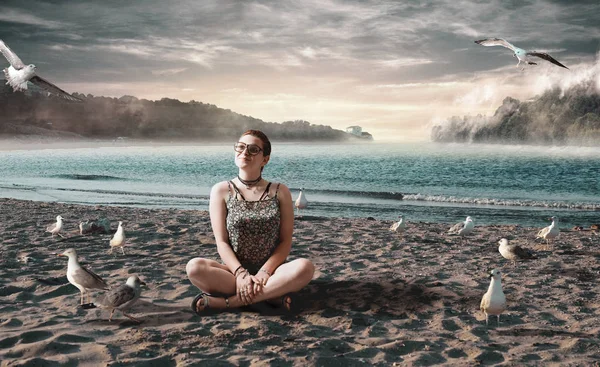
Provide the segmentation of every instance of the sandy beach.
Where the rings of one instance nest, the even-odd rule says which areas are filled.
[[[190,310],[191,299],[198,293],[185,276],[185,264],[196,255],[219,260],[207,212],[64,204],[0,199],[0,235],[2,239],[0,277],[0,358],[2,366],[105,365],[139,365],[184,366],[201,364],[258,366],[265,365],[407,365],[503,365],[584,366],[597,365],[600,358],[600,237],[590,230],[576,231],[562,227],[557,242],[548,248],[533,238],[539,229],[516,226],[479,226],[464,240],[446,235],[449,226],[462,218],[448,218],[449,223],[412,223],[409,218],[404,236],[388,231],[391,221],[305,217],[296,219],[291,258],[308,257],[318,268],[312,283],[294,296],[294,312],[286,313],[267,305],[199,317]],[[54,255],[70,247],[77,249],[81,263],[93,270],[113,288],[124,283],[129,275],[137,275],[148,284],[142,291],[142,297],[129,313],[142,321],[139,325],[117,312],[110,323],[107,310],[78,308],[80,292],[66,280],[67,259]],[[494,316],[488,328],[478,305],[490,282],[486,275],[494,268],[500,269],[508,306],[497,328]],[[127,238],[124,255],[119,251],[109,255],[109,235],[79,235],[79,221],[103,217],[110,219],[113,232],[122,220]],[[539,259],[513,264],[499,255],[497,242],[502,236],[535,252]],[[44,231],[60,214],[65,220],[64,240]],[[17,260],[29,255],[28,263]],[[104,292],[93,291],[92,299]]]

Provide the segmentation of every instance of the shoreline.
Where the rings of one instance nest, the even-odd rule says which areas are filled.
[[[233,144],[235,139],[229,139],[217,140],[213,139],[207,140],[184,140],[160,139],[139,139],[133,138],[119,139],[76,137],[63,137],[43,135],[6,135],[0,134],[0,151],[36,150],[55,149],[74,149],[91,148],[114,147],[124,148],[131,147],[164,147],[208,145],[219,146]],[[351,145],[373,144],[378,142],[349,139],[350,140],[316,140],[310,141],[299,139],[297,140],[273,140],[272,144],[287,144],[300,143],[304,144]]]
[[[289,315],[263,305],[248,309],[216,313],[199,317],[190,312],[190,302],[198,292],[185,277],[185,263],[195,256],[219,259],[206,211],[97,206],[0,199],[0,233],[2,240],[0,279],[0,357],[3,365],[63,362],[74,365],[123,363],[130,364],[193,365],[200,362],[264,365],[274,364],[317,365],[336,363],[378,365],[470,365],[477,364],[592,365],[600,355],[600,300],[595,287],[600,269],[600,236],[589,231],[562,230],[557,242],[547,249],[533,238],[539,228],[512,226],[476,226],[472,235],[463,239],[447,236],[448,224],[409,223],[404,237],[387,230],[392,221],[361,219],[308,217],[296,219],[291,259],[304,256],[315,263],[317,270],[311,284],[293,296],[296,311]],[[65,280],[66,261],[53,255],[69,247],[77,248],[81,261],[106,280],[111,287],[121,285],[129,275],[137,275],[148,284],[139,302],[128,312],[143,322],[138,325],[117,312],[112,322],[108,322],[108,312],[99,309],[87,310],[78,309],[79,291]],[[478,305],[488,286],[487,272],[494,268],[501,269],[508,308],[501,316],[499,328],[492,320],[488,328]],[[79,236],[78,221],[103,217],[110,219],[114,231],[118,220],[122,220],[128,240],[124,254],[109,254],[108,235]],[[496,242],[502,236],[535,252],[538,259],[513,265],[499,255]],[[65,218],[65,239],[51,237],[44,229],[60,214]],[[17,260],[23,254],[33,258],[27,265]],[[93,299],[103,292],[91,292]]]

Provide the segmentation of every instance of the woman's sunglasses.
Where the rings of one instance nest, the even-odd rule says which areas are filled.
[[[235,144],[234,145],[234,150],[239,153],[243,153],[246,148],[247,150],[249,155],[256,155],[262,151],[263,149],[258,146],[259,145],[251,144],[247,144],[239,142]]]

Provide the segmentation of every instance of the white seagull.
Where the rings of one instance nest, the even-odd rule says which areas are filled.
[[[110,290],[98,301],[99,308],[110,309],[111,311],[108,321],[111,321],[114,313],[117,309],[121,311],[123,315],[137,322],[141,322],[141,321],[126,313],[125,311],[131,307],[139,298],[141,294],[140,285],[147,285],[136,276],[130,276],[127,280],[125,284]]]
[[[535,259],[536,258],[532,252],[528,249],[523,248],[518,245],[513,244],[511,245],[506,238],[502,238],[499,242],[499,247],[498,249],[500,253],[504,258],[512,261],[514,266],[517,260]]]
[[[542,229],[537,233],[536,238],[541,238],[545,240],[547,245],[549,244],[549,241],[557,237],[559,233],[558,222],[558,218],[554,216],[550,218],[552,221],[551,225],[548,226]]]
[[[73,101],[81,102],[82,100],[73,96],[55,85],[35,74],[36,66],[33,64],[25,65],[17,55],[0,39],[0,51],[11,65],[7,68],[3,69],[5,77],[7,80],[6,84],[9,84],[15,92],[27,90],[27,83],[28,81],[42,88],[51,93],[55,94],[60,97]]]
[[[470,234],[474,228],[474,224],[471,217],[467,216],[465,221],[464,222],[460,222],[451,227],[448,232],[450,234],[456,234],[461,236],[465,236]]]
[[[68,257],[67,274],[68,281],[79,289],[81,293],[81,305],[83,305],[86,291],[93,289],[108,289],[107,283],[94,273],[80,265],[77,258],[77,253],[75,249],[70,248],[61,253],[56,256],[64,256]]]
[[[56,223],[54,223],[46,228],[46,232],[50,232],[52,234],[52,238],[55,234],[63,238],[65,237],[59,232],[61,231],[63,227],[63,223],[62,219],[63,219],[59,214],[56,218]]]
[[[518,64],[515,66],[518,67],[522,62],[527,65],[538,65],[535,62],[529,61],[528,56],[532,56],[541,58],[554,64],[561,67],[568,69],[565,65],[562,64],[546,53],[534,51],[528,51],[517,47],[511,44],[505,40],[501,38],[487,38],[489,39],[476,40],[475,43],[484,46],[502,46],[508,48],[514,52],[513,56],[518,59]]]
[[[399,215],[399,221],[394,223],[390,226],[389,230],[394,232],[403,233],[405,229],[406,225],[406,223],[404,220],[403,215]]]
[[[305,209],[307,206],[308,202],[305,196],[304,195],[303,190],[301,187],[299,195],[296,201],[295,202],[295,206],[298,211],[298,215],[300,213],[300,209]]]
[[[486,326],[488,326],[488,321],[489,315],[497,315],[497,324],[499,327],[500,315],[506,308],[506,299],[502,289],[501,274],[499,270],[495,269],[490,272],[491,281],[488,290],[484,295],[481,301],[480,308],[486,315]]]
[[[122,251],[122,252],[124,256],[124,249],[123,249],[125,242],[125,236],[124,231],[122,225],[122,221],[119,221],[118,228],[112,239],[110,241],[110,248],[111,246],[110,253],[112,253],[114,247],[120,247]]]

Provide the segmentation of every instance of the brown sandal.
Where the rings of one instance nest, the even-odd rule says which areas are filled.
[[[293,300],[290,294],[287,294],[280,297],[272,299],[265,301],[267,303],[272,306],[276,308],[281,308],[286,309],[284,310],[288,312],[292,311],[293,305]]]
[[[202,292],[196,296],[193,300],[191,307],[194,313],[200,316],[206,314],[206,310],[210,308],[210,299],[211,295],[205,292]],[[226,306],[226,310],[230,308],[229,300],[229,296],[224,298]],[[201,310],[198,310],[198,303],[201,299],[203,302],[203,306]]]

